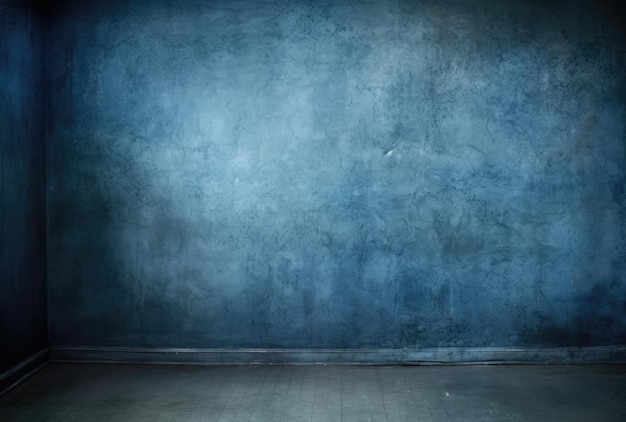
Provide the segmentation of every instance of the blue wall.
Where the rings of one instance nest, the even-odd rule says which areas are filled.
[[[66,9],[51,21],[47,65],[50,110],[48,170],[50,333],[53,345],[316,348],[498,346],[576,346],[626,344],[625,46],[612,10],[581,2],[421,1],[180,1],[116,1]]]
[[[0,0],[0,345],[0,373],[46,347],[48,343],[45,247],[45,204],[44,105],[43,28],[40,20],[26,2]]]

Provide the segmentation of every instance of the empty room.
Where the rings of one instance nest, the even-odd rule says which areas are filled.
[[[116,0],[50,1],[0,0],[0,421],[625,421],[626,415],[626,5],[610,0]]]

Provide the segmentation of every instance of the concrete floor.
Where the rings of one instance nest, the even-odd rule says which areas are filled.
[[[231,367],[64,364],[55,363],[49,365],[17,388],[0,398],[0,421],[297,421],[551,421],[626,421],[626,365],[550,366],[352,366],[245,366]]]

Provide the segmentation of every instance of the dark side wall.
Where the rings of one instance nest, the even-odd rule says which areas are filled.
[[[48,343],[45,242],[45,192],[44,107],[43,27],[37,14],[23,2],[0,0],[0,345],[0,373],[46,347]]]
[[[48,151],[50,332],[52,345],[218,347],[360,348],[483,346],[584,346],[626,344],[625,51],[619,16],[597,2],[501,1],[118,1],[62,9],[51,22],[47,60],[50,118]]]

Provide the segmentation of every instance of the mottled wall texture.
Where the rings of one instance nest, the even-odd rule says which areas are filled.
[[[304,348],[368,348],[510,346],[580,346],[626,344],[625,48],[618,15],[591,2],[467,1],[116,1],[64,9],[50,23],[47,71],[50,110],[48,170],[49,274],[52,345]]]
[[[0,373],[46,347],[48,343],[45,249],[45,199],[44,106],[43,28],[39,19],[33,11],[22,2],[0,0]]]

